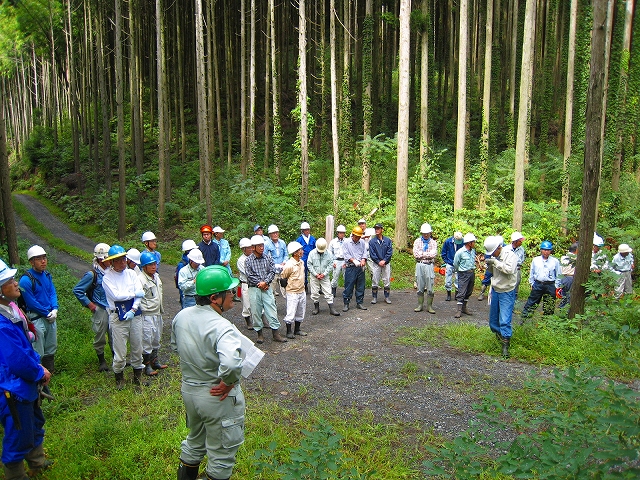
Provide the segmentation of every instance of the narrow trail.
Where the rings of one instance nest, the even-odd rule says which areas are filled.
[[[267,354],[251,376],[243,384],[245,391],[265,394],[302,412],[323,401],[336,402],[341,410],[370,410],[380,422],[393,421],[415,425],[438,434],[453,436],[465,429],[474,415],[473,404],[478,402],[483,394],[501,388],[519,388],[534,366],[494,356],[467,353],[449,347],[407,346],[398,342],[404,328],[462,322],[488,326],[488,304],[471,297],[469,305],[474,315],[454,320],[455,301],[445,302],[440,276],[434,302],[435,316],[425,312],[415,313],[416,295],[414,290],[392,290],[390,306],[382,302],[372,306],[370,290],[365,293],[366,311],[352,309],[338,317],[329,316],[324,298],[320,298],[320,315],[311,316],[313,302],[307,296],[307,309],[303,329],[309,334],[282,344],[274,343],[267,331],[265,343],[259,347]],[[35,199],[26,195],[16,195],[15,199],[26,206],[53,234],[74,246],[92,252],[94,241],[72,231]],[[165,316],[162,348],[167,359],[171,320],[179,309],[178,295],[173,278],[174,266],[162,264],[159,271],[163,282]],[[67,264],[79,276],[89,268],[89,264],[61,252],[56,252],[53,261]],[[245,330],[240,304],[224,315],[251,339],[255,340],[255,332]],[[35,243],[42,242],[19,221],[19,234]],[[276,300],[280,322],[284,324],[285,300],[279,295]],[[339,288],[335,303],[341,310],[343,289]],[[179,367],[169,362],[171,368]]]

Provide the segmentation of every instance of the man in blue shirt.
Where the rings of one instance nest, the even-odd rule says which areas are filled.
[[[104,356],[104,349],[108,334],[109,344],[112,347],[111,335],[109,331],[109,315],[107,311],[108,305],[105,292],[102,286],[102,281],[105,271],[111,266],[111,261],[106,260],[110,246],[104,243],[100,243],[95,246],[94,251],[93,270],[86,272],[73,289],[73,293],[83,306],[89,308],[92,313],[92,328],[94,332],[94,337],[93,346],[99,361],[99,372],[105,372],[110,371]]]
[[[457,289],[458,287],[458,282],[457,275],[454,271],[453,264],[455,253],[463,246],[463,234],[457,230],[453,236],[446,239],[443,244],[441,251],[442,260],[445,264],[445,288],[447,292],[446,301],[451,301],[452,297],[451,295],[452,285]]]
[[[220,264],[220,250],[217,243],[212,240],[213,234],[213,228],[209,225],[203,225],[200,229],[202,240],[198,246],[199,249],[202,253],[205,261],[204,265],[207,266],[216,265]]]
[[[283,240],[279,238],[279,229],[277,225],[273,224],[268,227],[269,238],[265,242],[265,255],[270,255],[274,262],[275,275],[271,285],[274,295],[279,295],[280,291],[284,297],[285,293],[285,288],[280,285],[280,275],[288,259],[287,246]]]
[[[42,365],[53,374],[54,370],[54,356],[57,350],[57,324],[58,304],[57,293],[53,283],[51,275],[47,270],[48,261],[46,251],[41,247],[35,244],[27,252],[28,259],[32,267],[21,278],[19,283],[26,306],[28,315],[35,327],[37,332],[34,348],[41,357]]]
[[[528,318],[542,300],[543,304],[543,313],[546,315],[554,313],[555,308],[556,288],[561,288],[561,268],[560,263],[557,258],[550,255],[554,245],[550,241],[546,240],[541,243],[540,248],[541,255],[534,258],[531,264],[529,279],[532,289],[527,301],[523,309],[521,317],[523,321]]]
[[[369,250],[370,258],[373,264],[372,281],[372,304],[376,304],[380,279],[382,278],[384,291],[385,303],[390,304],[390,262],[393,251],[391,239],[383,235],[383,225],[378,223],[374,226],[375,236],[370,239],[369,244]]]
[[[455,254],[453,263],[454,271],[458,272],[458,290],[456,294],[457,310],[454,318],[461,318],[461,313],[472,315],[467,307],[468,299],[471,295],[473,291],[475,278],[475,260],[476,254],[475,250],[476,238],[473,233],[468,233],[463,237],[464,247],[459,249]]]
[[[309,254],[312,250],[316,248],[316,240],[314,236],[310,234],[310,225],[306,222],[302,222],[300,227],[301,235],[295,240],[303,246],[303,252],[302,261],[304,262],[305,270],[305,289],[307,293],[309,293],[308,280],[308,274],[307,259]]]

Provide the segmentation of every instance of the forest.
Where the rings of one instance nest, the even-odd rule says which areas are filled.
[[[3,176],[13,189],[33,189],[59,205],[72,222],[123,238],[149,227],[171,240],[207,221],[227,225],[234,240],[252,224],[277,222],[292,236],[303,219],[320,228],[327,214],[334,214],[339,223],[352,223],[365,214],[387,224],[397,246],[407,246],[423,221],[429,221],[443,234],[458,229],[484,235],[523,229],[532,245],[545,238],[565,245],[578,237],[581,212],[594,211],[590,226],[615,243],[636,239],[640,172],[638,149],[640,72],[635,0],[456,0],[438,1],[328,0],[288,2],[264,1],[153,1],[3,0],[0,4],[0,76],[2,95],[3,164],[11,169]],[[595,34],[600,40],[595,120],[602,133],[588,135],[589,82]],[[593,194],[584,194],[583,176],[596,170],[598,184],[589,183]]]

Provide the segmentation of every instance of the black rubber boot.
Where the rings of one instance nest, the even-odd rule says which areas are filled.
[[[199,464],[188,464],[180,459],[180,464],[177,470],[177,480],[196,480],[199,472]]]
[[[342,311],[345,312],[349,310],[349,302],[345,302],[343,307]]]
[[[468,303],[466,300],[463,302],[462,309],[462,313],[463,313],[467,315],[474,315],[468,309]]]
[[[293,333],[292,330],[292,325],[289,323],[287,323],[286,326],[286,337],[289,339],[293,339],[295,338]]]
[[[18,462],[7,463],[3,465],[5,474],[4,478],[8,480],[29,480],[29,477],[25,474],[24,461],[22,460]]]
[[[41,359],[41,365],[47,369],[51,374],[53,374],[55,370],[55,366],[54,355],[43,355]]]
[[[244,318],[246,325],[247,330],[254,330],[253,324],[251,318],[251,317],[246,316],[248,317],[244,317]]]
[[[46,460],[43,444],[40,444],[25,455],[25,459],[27,462],[29,469],[28,477],[33,477],[39,475],[53,465],[55,463],[51,460]]]
[[[169,366],[165,364],[161,364],[158,359],[158,349],[153,349],[151,355],[151,366],[156,370],[160,370],[165,369]]]
[[[116,389],[118,390],[122,390],[123,389],[125,384],[123,371],[118,373],[115,373]]]
[[[371,304],[376,304],[377,302],[378,286],[373,286],[372,289],[372,297]]]
[[[451,301],[452,299],[451,291],[447,291],[447,294],[446,301]]]
[[[502,337],[502,356],[505,358],[509,358],[510,354],[509,353],[510,342],[510,338],[504,337]]]
[[[484,294],[487,288],[487,286],[485,285],[483,285],[480,293],[477,298],[478,300],[479,301],[485,300],[484,299]]]
[[[314,302],[314,308],[312,312],[312,315],[317,315],[319,312],[319,302]]]
[[[332,294],[335,298],[336,295],[337,289],[337,287],[332,287]]]
[[[104,355],[104,353],[100,354],[97,354],[98,360],[99,360],[99,364],[98,371],[101,372],[108,372],[110,369],[106,362]]]
[[[256,343],[258,344],[262,344],[264,342],[264,338],[263,334],[262,329],[257,331],[257,339]]]
[[[384,299],[386,304],[391,304],[390,297],[390,287],[385,287],[384,290]]]
[[[333,303],[329,303],[331,304],[328,304],[328,307],[331,315],[336,316],[340,316],[340,312],[338,312],[335,308]]]
[[[150,354],[143,354],[144,373],[148,376],[153,376],[158,374],[158,372],[153,369],[150,363]]]
[[[294,335],[305,336],[307,336],[307,333],[302,331],[301,330],[301,322],[295,320]]]
[[[149,382],[145,381],[142,381],[142,377],[141,377],[143,369],[133,369],[134,376],[133,377],[133,384],[136,386],[149,386]]]
[[[281,336],[279,333],[278,329],[272,329],[272,333],[274,342],[283,343],[287,342],[287,339]],[[287,325],[290,327],[290,324]]]
[[[454,316],[454,318],[460,318],[462,313],[462,306],[464,306],[460,303],[458,303],[457,306],[457,310]]]

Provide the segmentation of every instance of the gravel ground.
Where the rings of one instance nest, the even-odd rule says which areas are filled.
[[[379,420],[421,424],[425,430],[450,437],[465,429],[474,415],[472,405],[493,388],[519,388],[533,367],[513,360],[504,361],[499,357],[464,353],[452,348],[417,347],[398,345],[397,339],[402,333],[401,328],[464,321],[487,325],[488,305],[471,297],[469,306],[474,315],[454,320],[455,302],[446,302],[443,292],[436,293],[434,305],[436,315],[414,312],[416,297],[415,290],[391,291],[392,304],[379,303],[371,306],[370,290],[365,295],[366,311],[352,309],[338,317],[330,316],[324,298],[320,300],[320,315],[310,316],[313,304],[307,296],[307,314],[302,328],[309,336],[299,337],[284,344],[273,343],[269,334],[261,348],[267,354],[244,386],[245,390],[265,392],[281,403],[291,402],[292,407],[308,408],[323,400],[334,401],[341,406],[372,411]],[[94,241],[71,231],[36,200],[26,195],[15,195],[16,200],[22,203],[57,236],[79,248],[92,252]],[[165,311],[164,349],[168,348],[171,320],[179,308],[177,291],[174,287],[172,265],[159,268],[164,287]],[[85,262],[63,253],[51,250],[52,261],[66,263],[78,277],[90,267]],[[245,330],[240,307],[238,303],[227,316],[244,333],[254,340],[256,333]],[[18,220],[19,235],[48,248]],[[408,363],[416,368],[408,382],[401,371]],[[276,296],[281,322],[285,312],[284,299]],[[342,307],[342,289],[338,289],[337,306]]]

